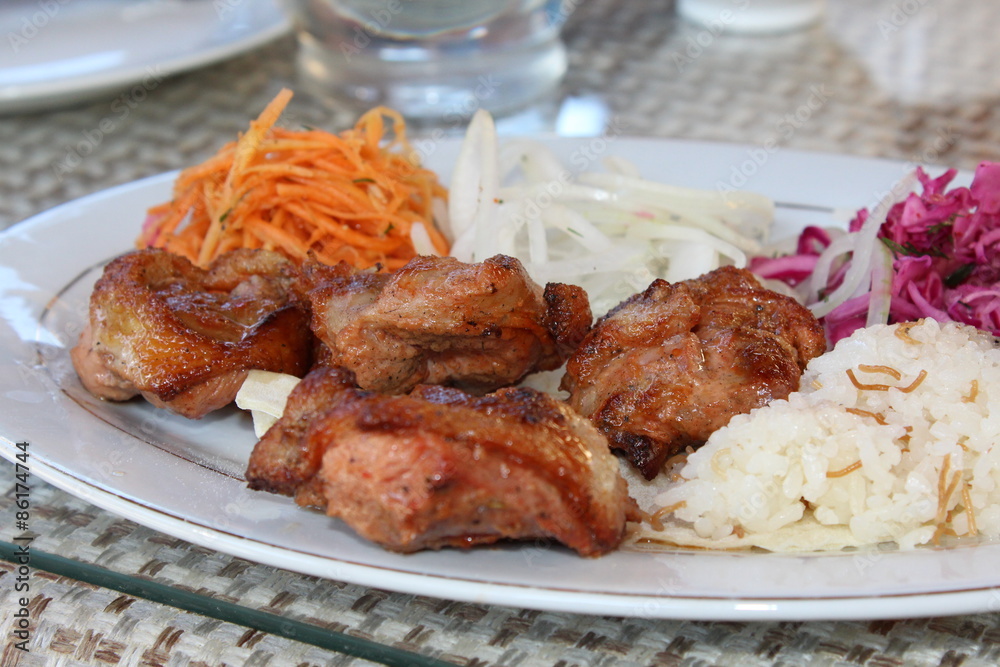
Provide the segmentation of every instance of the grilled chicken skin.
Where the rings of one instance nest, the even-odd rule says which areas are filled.
[[[329,364],[352,370],[361,388],[386,393],[405,393],[420,383],[456,386],[477,394],[514,384],[533,371],[558,369],[589,329],[593,318],[585,291],[573,285],[549,284],[544,290],[532,281],[518,260],[500,254],[481,263],[466,264],[449,257],[418,257],[392,274],[357,271],[342,264],[336,267],[311,266],[307,268],[313,312],[313,330],[330,351]]]
[[[825,332],[810,311],[790,298],[762,288],[750,272],[726,266],[696,279],[672,284],[658,280],[608,313],[597,323],[568,362],[562,387],[571,393],[569,402],[578,412],[589,417],[607,437],[612,447],[619,450],[648,480],[656,476],[667,458],[689,446],[698,446],[736,414],[744,413],[793,392],[808,361],[826,350]]]
[[[238,250],[223,256],[204,271],[184,258],[155,248],[123,255],[109,263],[91,295],[89,321],[70,357],[85,387],[94,395],[111,400],[125,400],[139,393],[156,406],[163,407],[190,418],[200,417],[231,402],[251,368],[304,375],[311,364],[314,339],[309,329],[309,305],[292,289],[298,276],[294,266],[280,255],[266,251]]]
[[[391,550],[405,552],[446,547],[470,547],[506,539],[555,539],[585,556],[597,556],[615,548],[622,539],[631,502],[617,464],[603,436],[587,420],[572,412],[564,403],[528,388],[506,388],[479,398],[450,387],[421,385],[408,395],[385,395],[349,388],[349,376],[339,369],[317,368],[290,395],[285,415],[263,437],[252,454],[246,477],[251,488],[293,495],[300,505],[317,507],[345,522],[360,535]]]

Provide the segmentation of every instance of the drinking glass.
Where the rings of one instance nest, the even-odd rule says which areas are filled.
[[[498,114],[522,108],[554,89],[567,68],[566,52],[559,33],[577,0],[283,0],[297,32],[300,48],[297,62],[302,83],[311,93],[360,110],[384,104],[411,118],[439,118],[454,114],[466,117],[481,107]]]

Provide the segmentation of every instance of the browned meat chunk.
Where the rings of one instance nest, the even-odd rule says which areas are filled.
[[[306,434],[313,421],[343,400],[341,394],[367,395],[355,386],[353,374],[343,369],[328,367],[317,367],[306,375],[288,397],[282,418],[266,432],[255,447],[249,461],[246,477],[251,488],[290,496],[294,495],[315,476],[320,467],[323,448],[311,446]],[[311,498],[301,504],[310,505],[322,504],[321,498]]]
[[[247,474],[250,487],[293,495],[300,505],[321,507],[331,516],[341,518],[359,534],[391,550],[406,552],[450,546],[469,547],[509,539],[553,538],[586,556],[596,556],[615,548],[623,537],[627,513],[631,508],[626,487],[604,437],[589,422],[552,397],[530,389],[508,388],[477,398],[453,388],[420,385],[409,395],[382,395],[349,388],[349,377],[339,370],[316,368],[290,395],[285,416],[267,432],[253,452]]]
[[[274,252],[241,250],[222,256],[207,270],[199,269],[184,258],[164,251],[151,249],[127,254],[109,263],[91,295],[89,321],[70,357],[85,387],[95,395],[111,400],[125,400],[139,393],[153,404],[196,419],[231,402],[250,369],[258,369],[302,375],[310,368],[314,338],[308,328],[309,316],[308,305],[292,288],[298,276],[292,264]]]
[[[532,281],[518,260],[500,255],[478,264],[464,264],[452,258],[418,257],[392,274],[354,271],[346,267],[311,267],[313,330],[331,352],[330,363],[353,371],[361,388],[387,393],[405,393],[420,383],[456,386],[475,393],[483,393],[518,382],[531,372],[558,368],[589,328],[592,319],[588,298],[580,287],[551,284],[544,290]]]
[[[698,446],[736,414],[744,413],[797,390],[799,378],[808,361],[826,350],[825,332],[809,310],[787,297],[762,288],[747,270],[725,267],[694,280],[672,284],[658,280],[608,313],[597,323],[568,362],[562,388],[571,392],[570,405],[589,418],[648,480],[656,476],[665,460],[689,445]]]

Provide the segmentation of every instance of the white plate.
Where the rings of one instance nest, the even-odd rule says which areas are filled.
[[[167,76],[225,59],[274,39],[289,30],[289,23],[273,0],[13,0],[0,3],[0,34],[4,35],[4,55],[0,69],[0,112],[22,112],[73,103],[108,94],[123,95],[122,105],[141,100]]]
[[[599,559],[584,559],[562,549],[540,544],[397,555],[364,542],[338,522],[294,506],[290,499],[247,490],[240,476],[255,439],[247,416],[229,409],[195,422],[175,417],[139,401],[118,405],[96,401],[81,388],[66,357],[87,313],[87,296],[103,262],[131,246],[147,207],[170,196],[171,173],[71,202],[9,229],[0,239],[0,429],[3,456],[14,459],[16,441],[28,441],[32,473],[96,505],[179,538],[245,558],[304,573],[414,594],[521,607],[612,615],[734,620],[905,617],[984,611],[999,608],[1000,545],[983,544],[951,549],[799,555],[709,552],[644,553],[620,551]],[[607,152],[634,160],[647,176],[678,184],[714,188],[734,180],[783,202],[849,209],[868,205],[905,172],[900,163],[780,150],[771,154],[733,145],[619,138],[615,139],[553,139],[549,144],[577,166]],[[779,207],[780,233],[789,233],[808,222],[829,222],[828,211]],[[447,173],[457,152],[457,143],[449,141],[427,146],[429,165]]]

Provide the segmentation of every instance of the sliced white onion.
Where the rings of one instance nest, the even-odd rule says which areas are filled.
[[[912,190],[917,180],[915,173],[910,173],[894,185],[890,192],[881,199],[871,212],[860,229],[852,235],[854,240],[850,265],[840,285],[827,298],[808,305],[817,318],[823,317],[858,292],[865,278],[871,279],[871,266],[879,229],[885,221],[892,206]]]
[[[819,256],[810,277],[809,286],[805,302],[809,304],[819,302],[832,274],[835,261],[853,251],[857,238],[855,234],[848,234],[832,240],[830,244]]]
[[[527,179],[534,182],[545,182],[559,180],[567,171],[564,165],[543,145],[535,141],[522,139],[509,142],[503,152],[505,159],[499,164],[503,168],[510,169],[514,166],[519,166]]]
[[[474,258],[476,246],[488,246],[494,239],[495,227],[492,223],[499,194],[498,140],[492,115],[481,109],[474,114],[462,143],[459,155],[454,167],[449,189],[449,209],[448,222],[451,240],[456,243],[462,238],[465,245],[472,245],[470,259]],[[463,239],[471,229],[472,240]]]
[[[528,233],[528,261],[532,264],[542,264],[548,260],[548,242],[546,229],[541,216],[534,216],[527,219]]]
[[[720,238],[716,237],[701,229],[676,225],[657,224],[646,222],[640,222],[631,226],[626,234],[630,238],[659,239],[666,239],[684,242],[689,244],[693,242],[709,248],[728,259],[731,264],[743,267],[747,262],[747,256],[742,250]]]
[[[866,321],[866,326],[888,323],[891,304],[891,291],[893,275],[893,254],[885,244],[879,243],[872,266],[871,291]]]
[[[241,409],[251,411],[256,436],[260,438],[283,414],[288,396],[299,382],[299,378],[288,374],[257,370],[250,370],[235,398],[236,405]]]
[[[643,180],[634,164],[614,156],[602,160],[609,173],[590,172],[576,176],[543,144],[518,139],[498,147],[495,128],[482,111],[470,125],[453,176],[449,216],[454,232],[452,254],[465,261],[479,261],[500,252],[520,259],[536,282],[565,282],[579,285],[587,291],[595,314],[599,315],[659,277],[674,281],[693,278],[726,264],[745,266],[748,252],[756,254],[773,219],[774,205],[769,199],[750,193],[724,193],[671,186]]]
[[[423,223],[419,222],[414,222],[411,228],[410,235],[413,246],[418,255],[439,255]]]
[[[671,207],[680,207],[695,208],[720,213],[743,211],[746,228],[739,231],[752,235],[765,234],[769,229],[774,213],[774,202],[768,198],[755,193],[738,191],[723,193],[712,190],[700,190],[653,182],[638,178],[632,178],[618,174],[606,174],[589,172],[580,175],[579,181],[585,184],[598,186],[613,192],[626,193],[619,196],[633,196],[641,199],[643,194],[650,194],[657,197],[655,201],[670,202]]]
[[[552,228],[562,231],[590,252],[601,253],[613,245],[613,241],[588,221],[584,215],[564,205],[554,204],[544,213],[544,219]]]
[[[536,271],[550,276],[557,276],[564,282],[570,277],[585,278],[588,274],[601,273],[618,274],[623,272],[624,262],[638,259],[649,250],[648,244],[632,244],[620,243],[612,246],[600,253],[590,253],[576,252],[567,257],[550,259],[543,264],[538,265],[534,264],[529,265]],[[632,269],[638,268],[635,264]]]
[[[533,198],[539,200],[558,197],[560,201],[581,201],[608,202],[612,200],[613,195],[607,191],[599,188],[572,183],[560,184],[558,188],[552,186],[553,181],[543,182],[524,183],[502,187],[499,194],[499,199],[505,202]],[[554,196],[553,191],[558,192]]]
[[[670,260],[663,279],[669,282],[676,282],[684,280],[692,275],[701,275],[719,266],[719,255],[711,245],[689,241],[680,241],[670,244],[669,248],[664,250],[664,254],[668,256]]]

